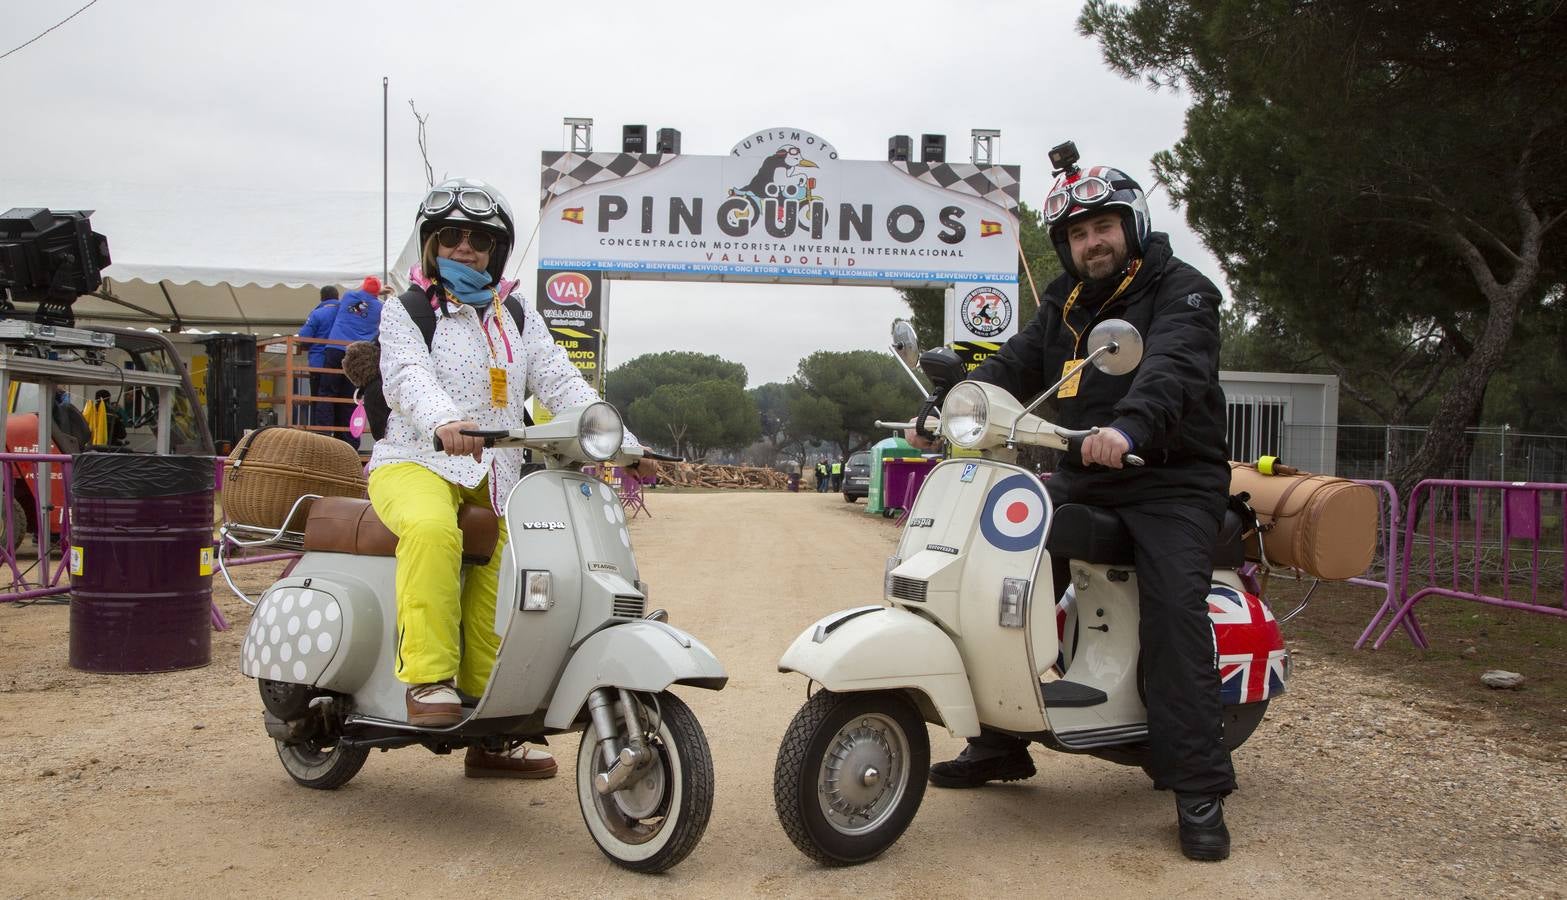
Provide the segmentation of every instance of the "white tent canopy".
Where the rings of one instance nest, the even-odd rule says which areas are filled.
[[[113,263],[105,269],[101,295],[81,297],[73,307],[79,325],[108,324],[176,331],[195,329],[269,334],[294,332],[317,303],[321,286],[357,287],[366,275],[382,276],[382,197],[379,192],[324,190],[284,192],[231,189],[192,189],[110,182],[71,182],[0,178],[0,212],[13,207],[93,210],[92,227],[107,238]],[[421,195],[393,192],[389,198],[392,281],[397,287],[406,283],[396,275],[400,249],[411,254],[410,226]]]

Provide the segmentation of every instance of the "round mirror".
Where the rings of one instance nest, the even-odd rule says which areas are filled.
[[[1094,359],[1094,364],[1099,370],[1111,375],[1123,375],[1135,369],[1141,361],[1143,350],[1143,339],[1135,327],[1125,320],[1108,319],[1095,326],[1088,337],[1087,350],[1091,353],[1110,344],[1111,349]]]
[[[902,319],[896,319],[892,326],[892,350],[911,367],[916,365],[919,357],[918,338],[914,328],[909,321]]]

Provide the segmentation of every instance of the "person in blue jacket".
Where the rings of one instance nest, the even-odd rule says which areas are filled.
[[[382,303],[378,296],[382,286],[378,278],[371,276],[365,278],[360,288],[349,292],[341,298],[339,309],[327,338],[343,343],[324,346],[323,365],[336,370],[326,376],[325,395],[351,400],[354,394],[354,387],[341,370],[347,343],[358,341],[375,341],[379,333]],[[327,423],[344,429],[331,433],[358,447],[358,440],[347,432],[353,410],[352,403],[330,403],[332,420]]]
[[[299,337],[325,340],[329,337],[340,306],[339,289],[332,284],[321,288],[319,304],[310,314],[299,332]],[[311,403],[308,425],[333,425],[333,404],[320,402]],[[325,366],[324,353],[328,345],[313,343],[307,346],[307,361],[310,368],[321,368]],[[311,397],[324,397],[323,382],[326,373],[311,372],[309,376]]]

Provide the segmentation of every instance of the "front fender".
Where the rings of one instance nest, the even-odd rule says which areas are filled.
[[[924,618],[901,609],[889,607],[864,607],[827,616],[808,628],[793,642],[778,663],[780,672],[799,672],[835,693],[905,688],[924,693],[938,720],[955,736],[977,736],[980,728],[966,670],[955,644],[940,628]]]
[[[715,655],[698,640],[681,630],[665,623],[644,620],[611,626],[593,634],[577,647],[557,685],[545,718],[545,725],[552,729],[567,729],[574,723],[592,691],[601,687],[623,688],[637,692],[659,693],[677,682],[718,691],[727,683],[727,675]]]

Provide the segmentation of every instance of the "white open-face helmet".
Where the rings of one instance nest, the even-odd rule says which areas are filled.
[[[424,246],[430,236],[442,228],[449,226],[486,232],[495,238],[496,244],[490,254],[488,270],[494,284],[499,282],[515,240],[515,221],[508,203],[500,192],[484,182],[469,178],[453,178],[442,182],[431,189],[421,204],[417,218],[420,246]],[[437,273],[426,273],[433,278]]]

